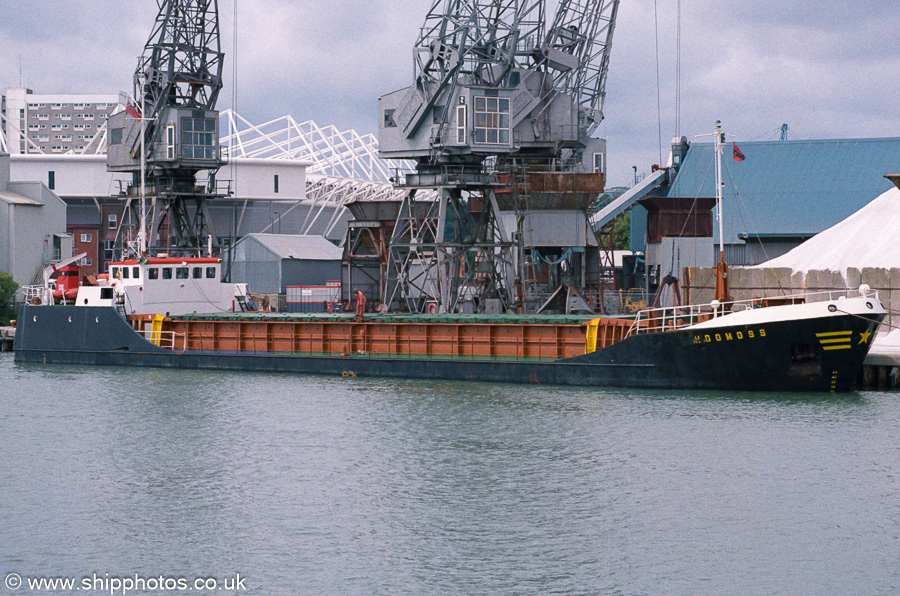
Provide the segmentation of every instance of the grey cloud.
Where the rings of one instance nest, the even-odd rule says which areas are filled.
[[[731,1],[683,3],[681,133],[689,137],[708,131],[717,118],[740,139],[768,138],[784,121],[805,138],[900,135],[894,113],[900,85],[893,75],[900,65],[900,16],[889,1],[755,2]],[[365,133],[376,131],[376,98],[410,83],[413,44],[430,4],[429,0],[409,0],[354,2],[347,0],[241,0],[238,4],[238,54],[232,57],[233,1],[220,0],[227,80],[220,107],[230,106],[232,61],[236,59],[238,112],[258,123],[287,114]],[[0,25],[0,87],[18,85],[19,53],[22,57],[23,82],[39,92],[112,92],[130,89],[133,70],[153,23],[157,4],[151,0],[53,0],[0,0],[4,18]],[[625,0],[620,7],[607,90],[606,117],[598,132],[609,139],[610,185],[630,181],[633,164],[642,172],[659,161],[655,37],[652,0]],[[674,136],[675,0],[658,0],[663,146]]]

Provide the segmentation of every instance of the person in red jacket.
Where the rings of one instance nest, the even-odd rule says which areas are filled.
[[[357,320],[361,320],[365,309],[366,299],[364,295],[360,290],[356,290],[355,294],[356,302],[356,314]]]

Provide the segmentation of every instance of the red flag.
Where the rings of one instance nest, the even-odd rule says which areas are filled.
[[[126,111],[128,115],[137,120],[141,120],[141,114],[137,111],[136,107],[130,99],[126,104]]]
[[[745,156],[737,146],[735,142],[733,142],[733,160],[740,162],[745,160]]]

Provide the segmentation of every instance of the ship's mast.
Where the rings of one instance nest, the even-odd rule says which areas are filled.
[[[145,119],[146,109],[146,98],[143,94],[141,97],[141,125],[140,138],[141,142],[140,187],[140,228],[138,237],[139,247],[139,256],[143,257],[147,256],[147,232],[146,209],[146,123]],[[139,78],[143,87],[143,77]]]
[[[721,131],[721,122],[717,120],[715,126],[715,171],[716,199],[719,239],[719,253],[720,261],[724,261],[724,250],[723,219],[722,207],[723,199],[722,164],[722,159],[723,149],[725,142],[725,136]]]
[[[724,228],[723,205],[722,159],[723,149],[725,142],[725,135],[721,130],[721,122],[717,120],[715,127],[714,137],[715,157],[716,197],[719,240],[719,260],[716,267],[715,299],[721,303],[729,302],[733,299],[729,295],[728,282],[728,269],[724,257]]]

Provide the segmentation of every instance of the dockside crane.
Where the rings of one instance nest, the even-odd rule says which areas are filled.
[[[584,211],[603,189],[602,175],[591,174],[593,162],[586,164],[582,154],[603,144],[590,136],[603,117],[602,107],[618,0],[562,0],[549,26],[546,17],[546,0],[434,0],[413,49],[414,76],[412,85],[379,98],[379,153],[382,158],[415,160],[415,172],[397,172],[396,184],[408,190],[393,231],[383,303],[385,309],[422,311],[437,303],[442,311],[504,312],[522,306],[523,227],[530,209],[554,210],[565,204]],[[563,197],[554,185],[571,191]],[[421,190],[436,191],[422,200]],[[555,174],[552,180],[536,174]]]
[[[220,44],[217,0],[157,0],[158,14],[134,75],[134,93],[125,110],[110,116],[107,159],[108,171],[131,172],[134,178],[125,193],[126,212],[138,232],[128,233],[121,223],[116,243],[141,255],[165,252],[171,255],[196,255],[219,246],[208,212],[207,201],[225,196],[229,192],[216,183],[215,172],[224,164],[219,145],[217,99],[221,89],[224,57]],[[160,235],[163,222],[168,222],[168,240]],[[200,171],[208,174],[205,180],[197,181]],[[144,197],[151,203],[144,206]]]

